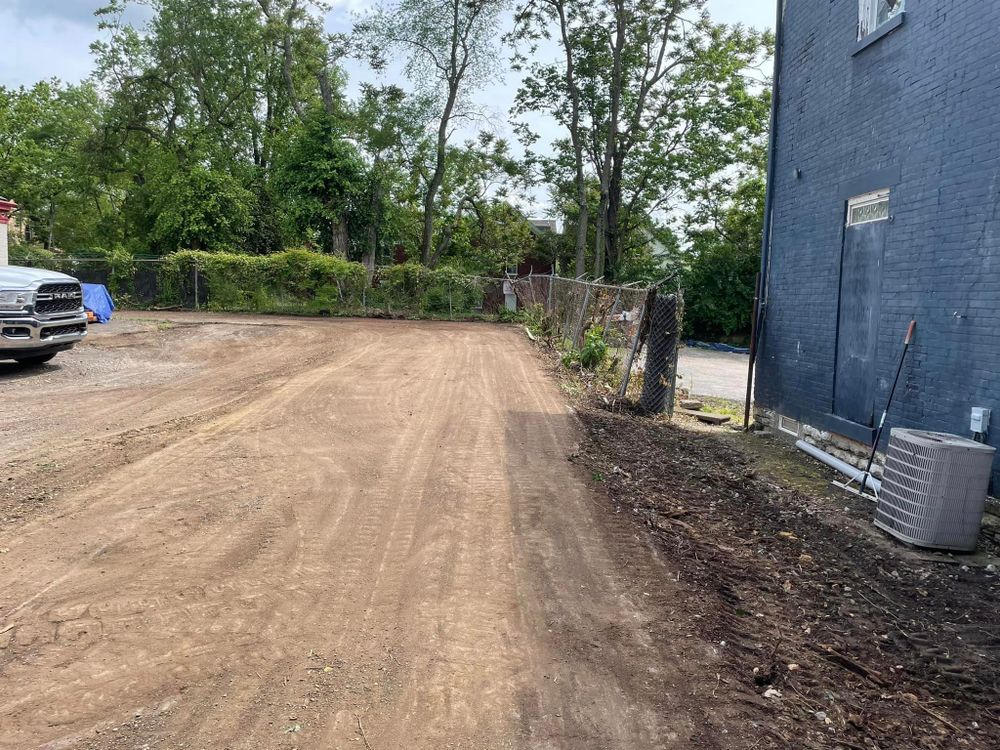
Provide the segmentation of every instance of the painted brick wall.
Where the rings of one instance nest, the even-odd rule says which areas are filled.
[[[907,0],[903,25],[854,55],[858,0],[787,0],[777,137],[773,239],[766,323],[762,338],[756,392],[758,403],[795,419],[836,431],[831,421],[838,312],[840,262],[847,194],[881,170],[891,193],[891,216],[884,258],[878,349],[877,415],[885,405],[908,320],[916,317],[919,329],[890,416],[890,426],[918,427],[967,435],[971,406],[993,408],[990,443],[1000,448],[1000,36],[1000,3],[962,0]],[[994,475],[994,491],[1000,490],[1000,460]]]

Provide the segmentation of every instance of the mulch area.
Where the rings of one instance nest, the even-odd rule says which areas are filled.
[[[757,436],[730,437],[624,413],[613,413],[586,403],[577,408],[587,436],[572,459],[605,485],[613,511],[630,514],[652,534],[663,557],[693,591],[683,615],[697,618],[704,638],[724,645],[725,669],[720,678],[755,696],[746,732],[730,738],[724,747],[851,748],[878,750],[925,748],[1000,748],[1000,574],[959,557],[933,560],[887,539],[870,525],[872,505],[847,495],[804,492],[775,477],[750,447]],[[699,746],[716,746],[707,736]]]

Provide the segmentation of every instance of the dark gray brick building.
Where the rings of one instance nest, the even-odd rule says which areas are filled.
[[[918,329],[889,418],[889,426],[919,427],[969,436],[971,408],[988,407],[994,411],[988,443],[1000,447],[1000,3],[957,0],[808,0],[786,0],[783,14],[773,164],[771,241],[766,263],[766,293],[755,390],[760,417],[792,434],[811,428],[869,444],[888,395],[908,322],[916,318]],[[1000,487],[1000,464],[994,472],[994,492]]]

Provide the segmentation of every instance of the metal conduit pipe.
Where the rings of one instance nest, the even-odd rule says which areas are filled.
[[[803,440],[796,441],[796,447],[816,459],[847,476],[860,484],[864,472],[837,458],[827,453],[815,446]],[[881,482],[869,474],[865,482],[866,487],[877,493],[881,493]]]

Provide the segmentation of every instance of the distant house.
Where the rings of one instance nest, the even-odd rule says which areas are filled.
[[[908,321],[917,319],[917,334],[889,419],[889,425],[929,429],[969,436],[971,408],[989,407],[995,416],[987,442],[1000,447],[1000,40],[1000,3],[959,0],[837,0],[833,2],[784,2],[778,37],[775,120],[769,200],[770,239],[763,254],[764,302],[755,392],[759,419],[786,433],[869,445],[890,389]],[[1000,487],[1000,472],[994,471],[994,488]]]
[[[534,231],[538,234],[550,233],[559,234],[559,222],[557,219],[545,218],[529,218],[528,221]]]
[[[526,257],[515,267],[508,268],[508,275],[522,276],[533,275],[546,275],[554,272],[554,263],[551,257],[545,257],[544,252],[536,252]],[[540,251],[544,248],[544,239],[546,235],[557,235],[561,233],[558,220],[546,218],[529,218],[528,223],[537,239],[536,245]]]
[[[11,217],[17,209],[17,204],[13,201],[0,197],[0,266],[8,265],[9,259],[8,241],[9,225],[11,221]]]

